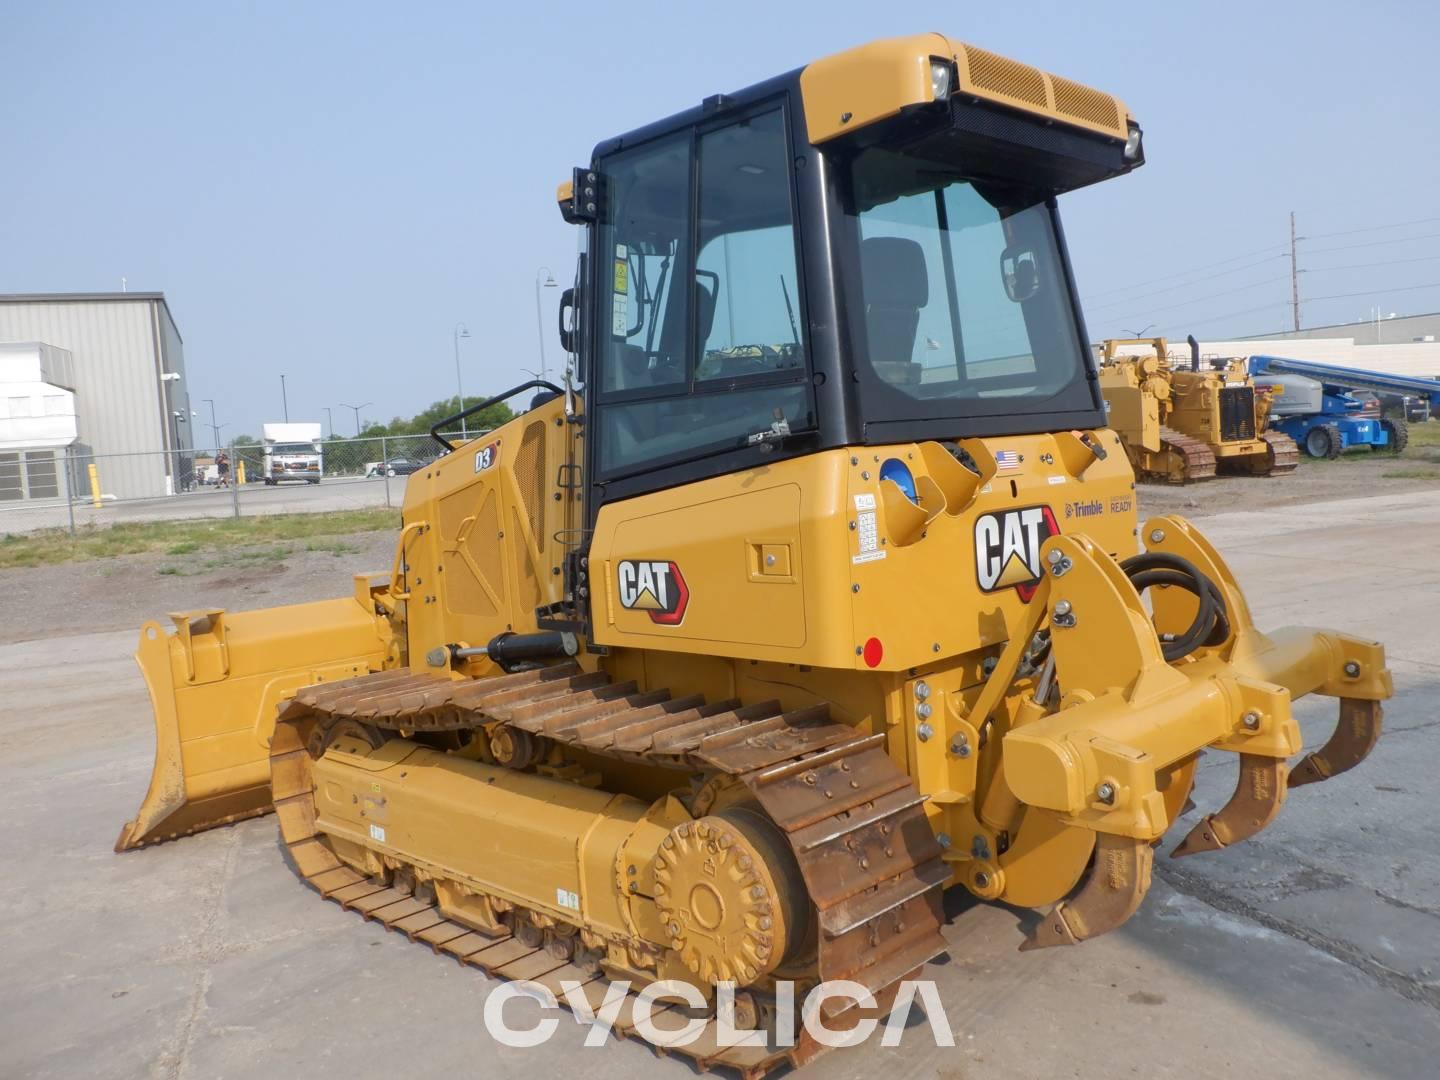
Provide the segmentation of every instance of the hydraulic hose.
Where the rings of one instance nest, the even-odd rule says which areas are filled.
[[[1192,563],[1176,555],[1159,552],[1149,552],[1134,556],[1122,562],[1121,566],[1137,590],[1142,592],[1152,586],[1175,586],[1190,592],[1198,601],[1196,615],[1185,632],[1177,636],[1161,635],[1162,654],[1169,663],[1189,655],[1202,645],[1211,646],[1220,644],[1229,636],[1230,628],[1225,598],[1219,588]]]

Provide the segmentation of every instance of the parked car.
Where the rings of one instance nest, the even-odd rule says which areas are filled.
[[[366,477],[378,477],[384,475],[399,476],[412,474],[422,468],[424,464],[403,458],[393,458],[385,462],[370,463],[366,470]]]
[[[1380,407],[1385,415],[1392,415],[1402,418],[1408,422],[1424,422],[1430,417],[1431,403],[1418,396],[1383,393],[1378,395]]]

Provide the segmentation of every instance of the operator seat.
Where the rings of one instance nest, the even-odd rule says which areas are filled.
[[[913,361],[920,309],[928,303],[928,276],[923,249],[919,243],[908,238],[879,236],[863,239],[860,248],[861,277],[865,303],[867,335],[871,363],[877,374],[892,385],[906,386],[920,383],[921,365]]]

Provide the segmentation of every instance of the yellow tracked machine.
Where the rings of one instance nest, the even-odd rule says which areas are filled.
[[[1123,924],[1147,892],[1154,848],[1185,805],[1201,751],[1236,754],[1236,794],[1182,840],[1176,855],[1226,848],[1268,825],[1293,787],[1348,770],[1372,749],[1391,682],[1381,645],[1324,629],[1257,630],[1232,572],[1199,530],[1177,516],[1137,523],[1133,472],[1106,417],[1057,214],[1056,196],[1141,165],[1141,130],[1113,96],[932,33],[858,47],[602,143],[559,191],[560,212],[584,234],[574,285],[562,298],[563,386],[531,381],[500,394],[529,408],[498,431],[452,446],[409,480],[393,565],[336,600],[254,612],[190,611],[144,626],[137,655],[155,705],[158,753],[149,793],[116,848],[133,848],[274,810],[294,868],[319,894],[500,977],[579,983],[594,1004],[613,982],[689,981],[711,1003],[733,984],[738,1021],[774,1025],[761,1046],[724,1047],[709,1025],[680,1052],[754,1076],[822,1048],[808,1030],[778,1030],[777,992],[844,978],[867,987],[882,1010],[904,980],[944,951],[942,890],[1044,910],[1022,947],[1068,946]],[[1335,736],[1303,760],[1292,701],[1311,692],[1341,699]]]
[[[1256,388],[1243,357],[1202,367],[1198,341],[1190,336],[1191,359],[1188,368],[1172,363],[1166,339],[1112,339],[1105,341],[1099,382],[1106,401],[1108,424],[1120,438],[1135,471],[1140,478],[1178,484],[1213,478],[1219,469],[1231,474],[1273,476],[1289,474],[1298,467],[1298,447],[1288,435],[1267,429],[1272,399],[1269,391]],[[1126,345],[1147,345],[1155,355],[1127,356],[1119,350]]]

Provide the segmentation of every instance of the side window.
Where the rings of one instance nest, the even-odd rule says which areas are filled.
[[[804,368],[799,322],[796,263],[787,151],[781,111],[776,110],[702,136],[699,142],[699,214],[696,305],[700,344],[696,375],[698,380],[739,378],[748,375]]]
[[[698,135],[679,134],[620,154],[603,164],[610,208],[600,239],[608,265],[600,285],[609,292],[597,407],[597,449],[601,473],[639,472],[650,466],[739,448],[783,430],[799,431],[814,425],[807,381],[784,111],[777,108]],[[690,146],[696,155],[694,245],[692,253]]]
[[[608,314],[602,314],[600,391],[604,392],[636,391],[688,382],[686,337],[690,291],[682,286],[690,232],[689,192],[690,188],[690,136],[682,133],[616,156],[606,166],[608,216],[601,231],[602,288],[609,291]]]

